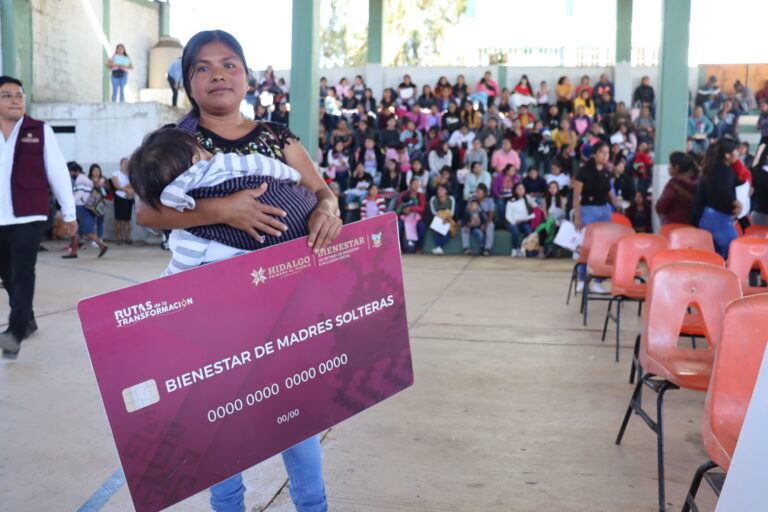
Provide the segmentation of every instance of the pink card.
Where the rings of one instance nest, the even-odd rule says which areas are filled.
[[[319,255],[313,255],[303,238],[209,265],[81,301],[78,308],[87,346],[120,458],[137,512],[159,511],[264,460],[412,385],[413,381],[396,217],[393,213],[344,226],[339,238]]]

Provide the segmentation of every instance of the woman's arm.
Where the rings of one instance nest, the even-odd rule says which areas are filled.
[[[581,204],[581,196],[583,188],[584,183],[578,180],[573,180],[573,202],[574,224],[577,230],[581,230],[583,226],[582,225],[580,208]]]
[[[186,210],[182,212],[163,206],[157,210],[145,204],[137,197],[136,202],[136,211],[137,223],[141,226],[169,229],[181,229],[194,226],[217,224],[226,224],[232,227],[246,232],[260,243],[264,240],[259,233],[264,233],[279,237],[288,227],[274,217],[283,217],[287,215],[283,210],[255,201],[267,190],[267,185],[263,184],[259,188],[243,190],[224,198],[197,199],[195,210]]]
[[[303,146],[295,139],[288,139],[284,150],[287,164],[300,172],[301,176],[300,184],[316,194],[318,201],[317,205],[311,214],[308,223],[309,232],[308,241],[308,246],[318,250],[324,248],[337,238],[341,230],[342,222],[337,216],[338,202],[335,196],[316,170],[314,164]]]

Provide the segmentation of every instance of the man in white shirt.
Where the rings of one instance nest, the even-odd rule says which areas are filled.
[[[38,248],[41,242],[43,225],[49,213],[49,186],[62,208],[63,217],[69,234],[73,234],[77,229],[72,187],[66,163],[50,126],[25,115],[25,97],[20,80],[6,76],[0,76],[0,179],[0,277],[9,295],[10,310],[8,330],[0,334],[0,343],[3,358],[14,359],[18,356],[21,341],[37,329],[32,308],[35,280],[35,267]]]

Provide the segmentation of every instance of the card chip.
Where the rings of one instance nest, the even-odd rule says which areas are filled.
[[[123,390],[122,394],[127,412],[133,412],[149,406],[159,401],[159,392],[154,378]]]

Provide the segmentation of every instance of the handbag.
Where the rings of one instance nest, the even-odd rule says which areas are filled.
[[[90,212],[98,217],[104,216],[106,208],[106,204],[104,199],[102,195],[98,189],[93,189],[90,193],[86,198],[84,202],[84,207]]]

